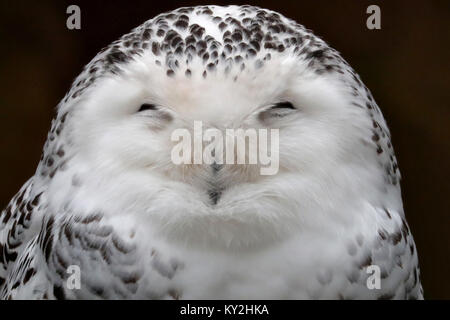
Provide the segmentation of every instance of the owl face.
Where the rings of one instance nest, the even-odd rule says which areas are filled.
[[[312,223],[320,225],[321,217],[311,214],[316,208],[334,205],[339,198],[361,190],[363,181],[373,180],[379,165],[366,141],[373,121],[365,109],[355,106],[354,100],[359,93],[346,69],[336,65],[342,62],[335,51],[293,22],[277,14],[251,7],[216,8],[216,16],[209,13],[189,14],[181,11],[154,19],[132,32],[141,41],[125,38],[101,54],[85,70],[95,74],[99,64],[110,70],[101,76],[80,95],[66,102],[61,111],[70,110],[66,133],[71,145],[71,155],[78,163],[85,182],[107,195],[106,199],[120,198],[124,207],[141,212],[173,237],[198,236],[206,243],[210,237],[242,243],[250,243],[262,238],[272,239],[288,234],[290,230]],[[174,131],[183,127],[194,136],[194,121],[202,123],[204,129],[215,129],[226,135],[226,129],[276,129],[279,133],[279,144],[276,151],[279,161],[277,174],[265,176],[260,173],[261,164],[174,164],[172,151],[176,143],[172,138]],[[348,164],[358,171],[359,176],[350,178]],[[253,148],[248,140],[248,151]]]
[[[276,56],[262,68],[249,68],[232,76],[224,76],[219,70],[204,78],[200,72],[189,77],[183,74],[169,77],[150,58],[130,63],[123,74],[100,81],[93,93],[87,94],[74,113],[75,144],[80,147],[79,152],[85,155],[95,167],[121,171],[138,170],[147,172],[202,188],[219,181],[226,187],[235,187],[241,183],[252,183],[265,178],[258,169],[260,164],[224,164],[219,172],[208,164],[175,164],[171,157],[175,142],[171,139],[174,131],[181,128],[189,130],[194,137],[194,121],[201,122],[204,130],[213,128],[226,134],[226,129],[279,129],[280,175],[323,170],[325,160],[329,163],[340,161],[339,157],[355,147],[359,142],[357,132],[350,130],[357,120],[355,112],[346,104],[344,92],[332,79],[324,79],[308,72],[302,62],[287,54]],[[246,141],[248,153],[252,148],[248,145],[256,141]],[[204,147],[209,143],[203,141]]]
[[[279,203],[293,203],[291,198],[297,198],[296,189],[300,181],[317,179],[335,169],[336,165],[345,161],[357,161],[362,156],[352,151],[360,149],[360,134],[358,125],[362,127],[365,123],[346,102],[343,88],[332,79],[324,79],[305,70],[302,62],[286,55],[280,55],[260,69],[252,69],[239,73],[237,79],[223,76],[220,71],[205,78],[200,74],[184,75],[169,77],[149,60],[136,61],[127,66],[127,71],[115,77],[102,80],[95,89],[82,100],[74,113],[73,122],[74,145],[78,148],[77,156],[84,160],[93,172],[101,172],[110,185],[119,185],[128,172],[132,181],[135,174],[151,177],[148,183],[170,184],[171,192],[194,195],[187,203],[191,206],[204,208],[206,212],[225,212],[230,207],[236,210],[252,208],[261,200],[272,203],[271,207],[279,207]],[[272,176],[260,175],[259,164],[225,164],[218,170],[211,164],[174,164],[170,154],[176,143],[171,140],[172,133],[179,128],[188,129],[194,137],[194,121],[202,121],[204,128],[214,128],[222,131],[231,128],[279,129],[279,172]],[[139,178],[131,189],[139,193],[147,189]]]

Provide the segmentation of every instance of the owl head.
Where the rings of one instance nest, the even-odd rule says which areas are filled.
[[[58,114],[53,122],[38,170],[41,183],[53,189],[54,206],[70,206],[77,202],[89,210],[118,211],[138,215],[149,227],[172,239],[241,246],[275,240],[309,228],[320,228],[329,223],[350,223],[359,216],[353,209],[354,202],[398,196],[398,170],[387,127],[373,98],[358,76],[336,51],[301,25],[275,12],[250,6],[203,6],[178,9],[150,19],[101,51],[84,69],[58,107]],[[173,150],[177,143],[173,138],[175,130],[184,129],[194,138],[198,133],[194,132],[196,121],[202,124],[201,146],[205,148],[212,141],[204,138],[203,132],[213,129],[227,137],[227,129],[274,130],[278,132],[278,147],[271,152],[279,160],[276,174],[261,175],[262,164],[208,162],[174,163]],[[260,150],[259,138],[255,140],[248,139],[247,150]]]

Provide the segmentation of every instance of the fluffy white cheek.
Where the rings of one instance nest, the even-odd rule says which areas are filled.
[[[106,128],[91,141],[86,143],[91,144],[88,151],[97,165],[103,167],[107,166],[119,169],[136,168],[150,168],[165,162],[170,154],[169,145],[166,140],[167,133],[155,130],[144,124],[140,123],[134,123],[130,121],[130,123],[118,125]]]
[[[325,123],[321,123],[314,120],[303,120],[291,128],[286,128],[280,132],[280,167],[285,168],[291,171],[304,171],[319,165],[323,162],[333,163],[333,159],[337,158],[341,149],[341,143],[337,137],[339,137],[338,130],[329,126]]]

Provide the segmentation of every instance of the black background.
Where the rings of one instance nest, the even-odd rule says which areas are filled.
[[[450,132],[449,128],[450,40],[449,34],[450,1],[324,1],[267,1],[234,1],[232,4],[253,4],[280,12],[311,29],[341,53],[359,74],[370,89],[383,112],[390,128],[402,176],[402,188],[406,215],[417,244],[424,288],[426,298],[450,299],[450,223],[449,212]],[[55,107],[83,66],[103,47],[146,20],[162,12],[182,6],[212,3],[200,1],[35,1],[2,1],[0,10],[0,174],[2,181],[0,188],[0,206],[4,207],[21,186],[35,171]],[[75,3],[81,7],[81,30],[67,30],[66,25],[66,7]],[[381,9],[381,30],[367,30],[366,25],[366,7],[371,4],[378,4]],[[217,1],[213,4],[231,4],[224,1]]]

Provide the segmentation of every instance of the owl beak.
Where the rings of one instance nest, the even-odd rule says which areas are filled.
[[[222,169],[224,165],[222,164],[218,164],[214,162],[211,166],[212,170],[213,170],[213,174],[216,174]]]
[[[208,194],[212,204],[215,205],[217,204],[220,199],[221,195],[222,192],[216,189],[213,189],[208,191]]]
[[[220,198],[222,194],[222,189],[218,188],[218,187],[213,185],[213,187],[212,188],[208,190],[208,195],[213,205],[216,205],[220,199]],[[212,165],[211,163],[211,168],[213,176],[217,174],[223,167],[223,164],[217,164],[215,161]]]

